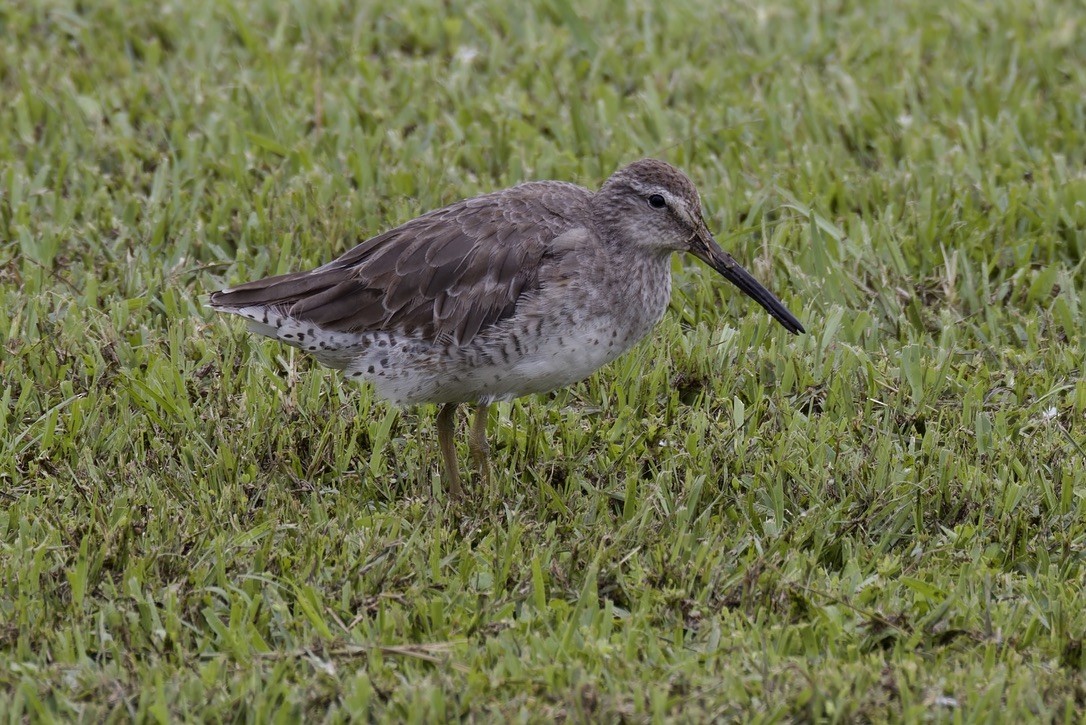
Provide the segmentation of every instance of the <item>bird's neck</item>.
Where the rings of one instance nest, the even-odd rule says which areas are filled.
[[[607,270],[601,270],[601,274],[609,278],[608,282],[612,289],[622,290],[613,301],[618,306],[633,314],[645,323],[645,329],[639,334],[644,334],[660,320],[666,311],[670,300],[671,286],[670,253],[647,255],[643,253],[621,255],[617,258],[622,262],[609,264]]]

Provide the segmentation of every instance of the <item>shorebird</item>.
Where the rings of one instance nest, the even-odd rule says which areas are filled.
[[[459,403],[478,405],[469,438],[470,455],[484,482],[490,476],[486,427],[490,403],[553,390],[582,380],[635,345],[660,321],[669,303],[671,286],[670,257],[673,252],[693,253],[763,307],[790,333],[804,333],[804,327],[786,307],[719,246],[705,224],[697,189],[684,173],[664,161],[644,158],[613,173],[597,192],[559,180],[531,182],[461,201],[423,215],[365,241],[328,263],[309,271],[274,276],[215,292],[209,297],[212,308],[247,318],[250,330],[312,353],[324,365],[341,370],[349,378],[371,382],[379,396],[401,405],[440,403],[436,424],[448,491],[454,499],[463,495],[454,442],[455,412]]]

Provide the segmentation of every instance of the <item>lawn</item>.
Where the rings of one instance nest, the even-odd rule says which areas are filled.
[[[361,3],[17,0],[0,5],[0,711],[3,721],[571,720],[576,721],[1080,721],[1086,714],[1086,288],[1086,5],[1062,1],[816,2],[396,0]],[[675,258],[672,307],[651,338],[580,385],[502,405],[491,420],[494,484],[458,506],[442,490],[433,405],[399,411],[292,349],[248,334],[241,321],[211,314],[205,294],[227,284],[320,264],[365,238],[445,203],[529,179],[556,178],[595,187],[617,167],[646,155],[683,167],[699,187],[716,238],[797,313],[809,332],[794,338],[700,262]]]

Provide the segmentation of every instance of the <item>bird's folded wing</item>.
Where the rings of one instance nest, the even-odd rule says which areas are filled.
[[[211,294],[210,305],[225,311],[258,308],[273,309],[281,315],[331,331],[352,332],[383,331],[416,334],[429,339],[465,344],[486,328],[512,315],[520,298],[538,288],[540,266],[551,251],[550,241],[575,225],[568,214],[558,213],[559,205],[543,202],[547,195],[521,187],[462,201],[422,216],[356,246],[337,259],[312,271],[273,276]],[[588,191],[564,184],[554,190],[574,206],[586,203]]]

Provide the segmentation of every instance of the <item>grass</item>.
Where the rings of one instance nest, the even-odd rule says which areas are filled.
[[[0,7],[0,415],[0,713],[4,720],[569,720],[1080,721],[1086,711],[1086,433],[1084,252],[1086,245],[1086,7],[1061,1],[739,2],[612,3],[374,0],[355,10],[332,3],[17,0]],[[212,317],[200,296],[227,283],[318,264],[370,235],[444,203],[526,179],[553,177],[595,186],[619,165],[648,154],[680,164],[698,184],[718,238],[805,321],[810,334],[793,338],[699,263],[678,259],[672,309],[649,341],[579,386],[501,406],[491,426],[497,488],[473,507],[449,506],[440,487],[433,407],[398,412],[287,347],[249,337],[237,321]]]

